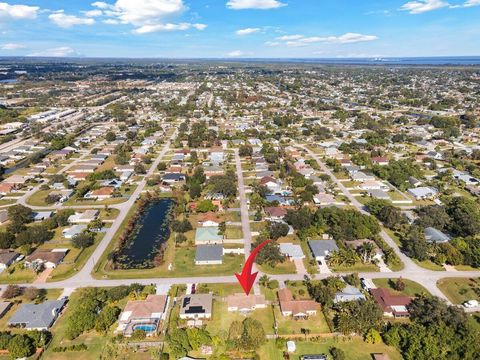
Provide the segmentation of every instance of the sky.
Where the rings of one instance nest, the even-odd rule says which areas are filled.
[[[99,1],[67,0],[25,0],[4,2],[0,2],[0,56],[111,57],[146,58],[313,58],[380,57],[455,56],[480,56],[480,0],[109,0]]]

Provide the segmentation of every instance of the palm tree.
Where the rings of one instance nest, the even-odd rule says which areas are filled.
[[[259,279],[259,284],[264,287],[268,287],[267,286],[270,280],[268,276],[264,274],[265,275],[262,275]]]
[[[361,259],[363,263],[370,263],[372,260],[375,250],[375,246],[370,242],[365,242],[357,249],[360,255]]]

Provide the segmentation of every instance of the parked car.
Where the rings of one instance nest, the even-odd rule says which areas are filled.
[[[479,302],[476,300],[470,300],[468,301],[467,301],[463,304],[465,308],[472,308],[477,307],[479,306]]]

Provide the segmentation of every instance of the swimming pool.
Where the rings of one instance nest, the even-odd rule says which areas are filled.
[[[133,326],[133,330],[141,330],[147,332],[154,332],[156,329],[156,325],[154,324],[138,324]]]

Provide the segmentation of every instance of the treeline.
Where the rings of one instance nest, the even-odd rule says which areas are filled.
[[[50,332],[46,331],[38,331],[30,331],[20,334],[12,334],[11,332],[7,331],[0,332],[0,350],[8,350],[9,354],[12,359],[23,358],[29,357],[35,353],[37,348],[42,348],[50,342],[52,336]]]

